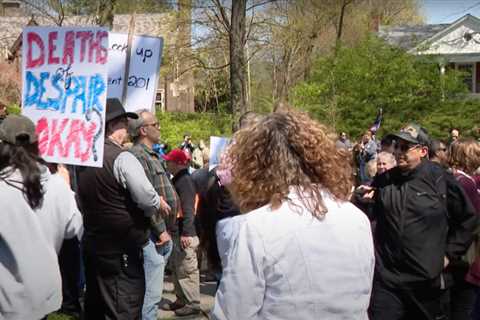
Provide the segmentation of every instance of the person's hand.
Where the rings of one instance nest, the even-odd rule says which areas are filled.
[[[62,164],[58,164],[57,167],[57,172],[66,182],[69,187],[70,185],[70,177],[68,169]]]
[[[449,260],[447,256],[444,256],[444,268],[446,268],[449,264],[450,261]]]
[[[160,208],[159,208],[162,214],[162,215],[166,216],[170,214],[171,212],[171,208],[167,202],[162,198],[164,197],[160,197]]]
[[[375,189],[370,186],[364,185],[359,185],[361,186],[357,187],[356,192],[357,192],[363,195],[362,198],[365,199],[372,199],[374,196]]]
[[[180,242],[182,249],[186,249],[187,248],[191,245],[193,238],[188,236],[181,236],[180,238]]]
[[[171,240],[171,236],[169,235],[167,231],[164,231],[164,232],[160,234],[158,241],[156,243],[157,246],[160,246],[166,243]]]

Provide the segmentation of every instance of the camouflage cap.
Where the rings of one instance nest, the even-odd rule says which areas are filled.
[[[388,135],[397,140],[399,139],[404,140],[410,143],[417,144],[425,146],[429,146],[430,141],[427,130],[417,124],[411,123],[406,126],[396,133]]]
[[[8,115],[2,122],[0,125],[0,141],[15,145],[30,144],[36,142],[37,140],[36,132],[34,123],[28,118],[24,116],[20,115]]]

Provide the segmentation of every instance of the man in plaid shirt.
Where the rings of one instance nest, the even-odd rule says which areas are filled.
[[[134,144],[130,150],[136,157],[142,165],[148,178],[160,197],[167,202],[171,209],[169,216],[165,217],[159,213],[152,220],[152,237],[147,246],[143,249],[144,257],[144,264],[146,283],[146,290],[142,312],[142,316],[143,320],[157,319],[157,305],[161,299],[163,288],[163,280],[165,267],[168,259],[172,251],[173,245],[170,235],[168,232],[175,223],[175,218],[179,208],[178,197],[163,166],[163,161],[153,149],[153,145],[159,142],[160,136],[160,126],[158,121],[152,113],[146,110],[138,110],[139,119],[133,120],[129,123],[129,132]]]

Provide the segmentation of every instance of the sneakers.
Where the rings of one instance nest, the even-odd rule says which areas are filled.
[[[175,310],[183,308],[185,305],[180,302],[179,301],[179,300],[174,301],[176,302],[170,303],[166,302],[160,305],[160,307],[162,310],[169,311],[175,311]]]
[[[201,313],[201,310],[198,306],[197,308],[190,306],[186,305],[174,311],[177,316],[184,316],[197,315]]]

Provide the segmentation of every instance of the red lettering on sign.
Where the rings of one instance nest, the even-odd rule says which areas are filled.
[[[84,62],[87,49],[87,42],[92,36],[92,32],[88,31],[80,31],[76,33],[76,38],[79,39],[80,39],[80,62]]]
[[[42,156],[46,153],[48,146],[49,135],[48,122],[46,118],[41,118],[37,123],[36,130],[36,134],[38,138],[38,144],[39,152]]]
[[[108,51],[106,47],[102,45],[102,42],[103,38],[108,38],[108,32],[104,31],[99,31],[101,32],[97,32],[97,40],[98,44],[96,58],[96,63],[104,64],[107,63]]]
[[[55,43],[57,39],[58,35],[58,32],[54,31],[55,32],[49,32],[48,37],[48,64],[58,64],[60,61],[59,57],[54,56],[55,52],[57,47]]]
[[[83,163],[89,160],[92,156],[95,134],[98,128],[97,122],[88,122],[81,119],[70,119],[66,118],[60,119],[48,119],[44,117],[37,122],[36,131],[38,137],[39,153],[43,156],[56,156],[59,160],[62,158],[72,158],[79,160]]]
[[[53,156],[55,151],[55,147],[59,149],[59,154],[63,154],[63,149],[64,149],[62,144],[61,137],[64,130],[70,119],[66,118],[61,120],[61,124],[57,129],[57,125],[60,120],[54,119],[52,121],[50,139],[49,145],[47,153],[48,156]]]
[[[26,64],[26,68],[31,68],[38,67],[43,65],[45,61],[45,49],[44,44],[42,39],[37,33],[33,32],[28,32],[27,35],[27,51]],[[32,57],[33,53],[33,46],[35,43],[40,52],[38,57],[34,58]]]
[[[64,65],[73,64],[74,62],[74,58],[75,38],[75,33],[72,31],[68,31],[65,35],[65,39],[63,53],[63,57],[62,62]]]

